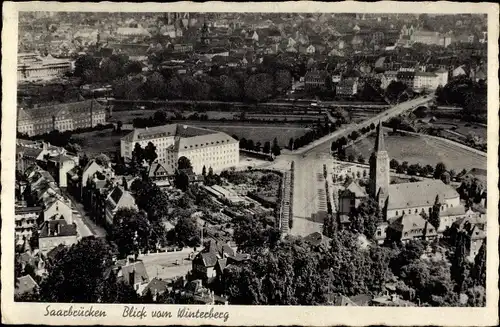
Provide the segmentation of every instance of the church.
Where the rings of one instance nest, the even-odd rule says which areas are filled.
[[[366,190],[355,181],[351,182],[339,196],[339,219],[341,224],[349,221],[349,213],[368,197],[373,198],[378,204],[384,219],[377,228],[376,239],[382,243],[389,234],[395,235],[399,240],[403,241],[418,238],[429,238],[436,237],[454,223],[457,219],[471,215],[473,211],[466,211],[460,200],[458,192],[451,186],[438,179],[425,179],[415,182],[391,184],[390,179],[390,159],[385,147],[383,127],[379,122],[374,149],[369,161],[369,183]],[[423,218],[423,213],[429,216],[435,203],[440,203],[440,225],[438,230]]]

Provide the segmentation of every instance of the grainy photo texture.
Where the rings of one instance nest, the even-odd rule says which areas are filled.
[[[17,130],[15,158],[15,251],[13,262],[14,302],[73,303],[66,311],[45,306],[49,316],[84,316],[87,312],[79,304],[123,304],[123,317],[141,317],[146,304],[200,304],[209,306],[187,307],[171,314],[184,319],[207,315],[222,323],[228,320],[227,305],[251,305],[421,307],[485,307],[486,301],[487,225],[487,205],[488,27],[486,14],[407,13],[189,12],[119,12],[54,11],[21,11],[18,16],[17,71]],[[153,317],[170,314],[160,309]]]

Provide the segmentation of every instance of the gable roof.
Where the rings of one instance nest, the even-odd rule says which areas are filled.
[[[120,277],[123,278],[123,281],[128,284],[133,284],[149,282],[149,277],[143,262],[141,261],[137,261],[135,262],[129,263],[121,267],[121,273]],[[132,282],[130,279],[130,274],[134,272],[134,279]]]
[[[72,236],[77,236],[76,224],[68,224],[65,219],[58,219],[56,220],[44,221],[41,226],[39,234],[39,238],[57,237]]]
[[[415,237],[419,237],[425,234],[428,236],[433,235],[437,235],[436,229],[426,220],[421,216],[417,214],[408,214],[400,217],[394,220],[389,226],[392,229],[396,231],[401,232],[401,240],[410,239]]]
[[[68,114],[73,116],[85,116],[89,113],[91,108],[93,112],[105,111],[105,107],[101,105],[96,99],[87,100],[76,102],[64,103],[41,107],[28,109],[18,110],[18,121],[29,119],[34,120],[44,119],[66,115]]]
[[[362,198],[367,196],[367,194],[364,188],[363,188],[355,181],[353,181],[343,190],[342,195],[350,196],[348,195],[353,194],[358,198]]]
[[[18,284],[16,288],[15,289],[15,293],[16,295],[20,295],[33,292],[37,287],[38,289],[38,285],[36,282],[30,275],[26,275],[18,278]]]
[[[430,206],[434,204],[436,196],[437,194],[441,200],[457,198],[459,195],[456,190],[452,187],[443,183],[441,180],[430,179],[422,181],[409,183],[393,184],[389,184],[389,195],[388,210],[401,209],[413,207]]]
[[[168,287],[168,285],[167,281],[154,277],[148,284],[144,289],[142,293],[143,297],[147,292],[149,289],[153,295],[156,294],[160,294],[166,291]]]

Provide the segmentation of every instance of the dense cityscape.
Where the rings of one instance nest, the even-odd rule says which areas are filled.
[[[472,14],[216,13],[22,12],[19,16],[15,212],[15,300],[23,302],[371,306],[394,307],[485,307],[487,202],[487,15]]]

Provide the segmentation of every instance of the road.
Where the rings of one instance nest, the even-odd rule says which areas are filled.
[[[408,101],[395,106],[381,113],[358,124],[353,123],[318,140],[305,147],[293,152],[285,158],[278,158],[280,165],[283,165],[282,160],[295,161],[295,169],[293,199],[293,227],[290,233],[294,235],[298,235],[305,236],[314,232],[321,232],[323,220],[326,213],[326,196],[329,196],[335,199],[334,195],[339,190],[332,185],[331,194],[327,195],[325,188],[325,181],[323,175],[323,164],[326,164],[328,172],[332,170],[333,161],[329,155],[330,146],[330,142],[335,139],[341,137],[361,128],[380,121],[384,121],[393,117],[399,115],[408,110],[419,106],[433,99],[432,97],[428,96]],[[336,204],[336,200],[331,204]],[[335,205],[332,209],[336,210]]]
[[[188,258],[192,250],[183,250],[185,251],[173,252],[158,253],[143,255],[141,255],[137,258],[143,262],[150,279],[155,277],[163,279],[171,279],[180,276],[184,276],[192,269],[192,262]]]
[[[70,193],[63,189],[64,195],[71,200],[72,205],[73,219],[77,227],[77,231],[80,238],[87,237],[87,236],[106,237],[107,233],[103,227],[99,226],[89,217],[84,208],[82,204],[75,199]]]
[[[358,130],[373,123],[375,124],[381,121],[385,121],[393,117],[397,116],[410,109],[415,108],[428,102],[433,100],[435,96],[426,96],[424,97],[420,97],[397,105],[392,107],[387,110],[360,123],[352,123],[347,125],[343,128],[325,136],[315,141],[304,147],[298,149],[294,151],[294,154],[307,156],[316,153],[317,148],[324,148],[326,143],[329,148],[330,142],[336,139],[349,134],[354,130]]]

